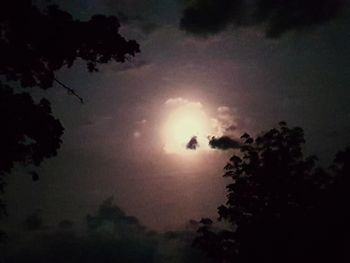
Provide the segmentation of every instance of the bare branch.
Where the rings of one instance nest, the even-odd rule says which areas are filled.
[[[55,81],[61,86],[66,89],[69,93],[70,94],[78,98],[81,103],[84,104],[84,101],[82,97],[77,94],[74,90],[75,89],[70,88],[60,81],[55,78],[54,77],[54,81]]]

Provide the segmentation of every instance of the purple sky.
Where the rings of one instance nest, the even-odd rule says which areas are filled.
[[[144,224],[152,229],[161,230],[185,225],[188,220],[215,215],[217,206],[224,201],[226,180],[221,177],[225,163],[231,152],[218,151],[205,154],[196,160],[186,160],[180,156],[166,155],[163,150],[164,143],[161,133],[166,117],[166,108],[163,104],[169,99],[182,98],[192,102],[200,102],[206,114],[212,118],[218,118],[217,108],[224,106],[230,107],[238,131],[247,131],[253,134],[271,128],[281,120],[285,120],[290,126],[301,126],[305,130],[307,142],[306,152],[318,154],[326,163],[337,150],[350,142],[350,105],[348,101],[350,90],[349,18],[342,18],[336,23],[328,24],[305,34],[288,34],[279,39],[266,39],[258,28],[228,29],[218,34],[205,38],[194,37],[179,29],[180,8],[177,0],[157,1],[119,1],[118,5],[109,0],[88,1],[57,1],[61,6],[82,19],[99,12],[117,15],[119,11],[131,18],[123,24],[122,32],[126,37],[135,39],[140,43],[142,52],[128,64],[103,66],[98,74],[89,74],[82,65],[77,64],[72,69],[59,72],[59,79],[75,89],[88,103],[82,105],[58,87],[44,94],[51,99],[55,115],[61,120],[65,128],[64,142],[57,157],[49,160],[38,170],[42,180],[34,184],[21,169],[10,179],[7,194],[11,219],[20,220],[37,209],[42,209],[44,217],[51,222],[57,222],[65,218],[81,220],[107,197],[114,196],[116,203],[129,214],[136,216]]]

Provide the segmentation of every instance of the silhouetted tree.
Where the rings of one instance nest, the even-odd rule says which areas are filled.
[[[50,88],[55,80],[55,72],[65,66],[70,67],[79,58],[85,61],[90,72],[97,71],[98,64],[114,61],[123,62],[130,56],[134,56],[139,50],[139,45],[133,40],[126,41],[118,32],[120,25],[118,19],[113,16],[95,15],[90,20],[85,22],[73,19],[72,15],[61,10],[56,5],[49,6],[45,12],[34,6],[31,0],[15,1],[6,0],[1,4],[0,15],[0,27],[1,31],[0,40],[0,75],[5,76],[7,80],[20,81],[22,87],[31,87],[38,86],[44,89]]]
[[[77,59],[85,61],[89,72],[97,71],[99,64],[111,62],[123,62],[140,51],[137,41],[124,39],[119,33],[120,24],[115,16],[94,15],[89,21],[81,21],[73,19],[72,15],[51,4],[45,11],[32,4],[31,0],[14,1],[10,0],[3,0],[0,5],[0,125],[0,190],[2,191],[5,183],[4,176],[11,171],[15,163],[39,165],[46,158],[54,156],[60,146],[63,128],[60,122],[52,116],[50,104],[47,99],[43,99],[37,104],[28,92],[23,93],[15,92],[13,88],[24,88],[37,87],[43,89],[47,89],[53,86],[54,82],[66,89],[83,103],[83,99],[75,91],[58,80],[55,75],[58,70],[64,67],[70,68]],[[33,180],[37,180],[38,176],[35,172],[31,172]],[[4,205],[0,203],[0,209]]]
[[[316,156],[304,157],[303,152],[304,137],[302,128],[288,128],[285,123],[281,121],[279,128],[270,130],[254,139],[247,134],[240,137],[243,141],[240,150],[240,154],[233,155],[225,168],[226,172],[224,176],[232,178],[232,183],[227,186],[227,199],[226,204],[218,207],[219,219],[227,224],[225,228],[219,228],[209,219],[201,220],[202,226],[198,229],[199,235],[194,241],[194,245],[203,249],[212,257],[221,262],[298,262],[307,260],[311,262],[330,260],[340,260],[339,254],[330,253],[330,248],[335,252],[343,244],[339,237],[340,232],[334,225],[346,219],[347,203],[343,194],[347,192],[350,157],[350,151],[339,153],[336,160],[333,173],[315,167]]]

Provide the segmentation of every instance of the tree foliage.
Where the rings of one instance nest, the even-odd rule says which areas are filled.
[[[63,127],[58,119],[53,117],[49,100],[43,99],[39,102],[35,102],[28,91],[22,93],[21,88],[29,88],[34,87],[45,89],[53,87],[54,82],[68,90],[71,94],[75,95],[83,102],[74,90],[65,85],[56,78],[56,72],[64,67],[70,68],[78,59],[85,62],[89,72],[98,71],[98,65],[111,62],[124,62],[140,51],[138,43],[133,40],[126,40],[119,32],[120,25],[118,19],[113,16],[96,15],[86,22],[73,19],[72,15],[60,9],[54,5],[49,6],[45,9],[41,9],[34,5],[31,0],[23,0],[19,1],[3,0],[0,5],[0,121],[1,125],[0,134],[0,191],[5,186],[4,176],[10,172],[15,163],[38,165],[46,158],[54,156],[60,146]],[[32,174],[34,180],[38,179],[38,174]]]
[[[16,93],[7,85],[0,84],[1,95],[0,98],[0,118],[3,125],[0,134],[0,173],[5,172],[9,173],[13,167],[15,162],[19,162],[25,164],[30,164],[39,165],[43,159],[53,156],[56,154],[61,142],[61,137],[63,133],[63,128],[60,122],[51,115],[50,102],[46,99],[41,99],[40,103],[35,103],[32,98],[28,93]]]
[[[347,203],[344,194],[349,181],[348,176],[349,172],[350,150],[338,153],[333,169],[328,171],[316,167],[316,156],[304,157],[302,146],[305,142],[302,128],[288,128],[285,123],[281,121],[279,128],[271,130],[255,138],[245,134],[241,137],[243,142],[239,153],[232,156],[225,167],[225,176],[231,178],[232,182],[227,187],[227,202],[218,208],[219,220],[226,223],[226,227],[222,229],[217,227],[211,220],[207,219],[202,220],[202,226],[198,229],[199,235],[194,241],[194,245],[203,249],[211,256],[222,262],[294,262],[302,260],[319,261],[341,258],[341,252],[337,251],[341,246],[343,239],[341,234],[344,230],[346,215]]]
[[[12,88],[19,85],[23,88],[36,87],[44,89],[52,87],[55,80],[55,72],[64,67],[71,67],[76,60],[80,59],[86,62],[87,67],[90,72],[97,71],[99,64],[111,62],[122,62],[139,52],[139,45],[133,40],[127,40],[118,33],[120,25],[116,17],[100,15],[93,16],[89,21],[74,20],[71,14],[61,10],[56,6],[50,6],[44,11],[33,5],[30,0],[22,1],[4,1],[0,9],[0,71],[1,81],[6,83],[0,85],[1,115],[2,128],[0,136],[1,142],[1,154],[0,173],[9,172],[13,166],[14,162],[32,163],[38,166],[44,157],[49,157],[55,154],[59,146],[63,128],[59,121],[52,116],[49,101],[44,99],[38,104],[34,102],[29,93],[15,93]]]
[[[139,50],[139,45],[133,40],[128,41],[119,34],[120,23],[115,16],[94,15],[89,21],[74,20],[71,14],[61,10],[56,5],[49,6],[45,12],[33,5],[30,0],[18,1],[5,0],[0,11],[0,26],[1,30],[0,49],[0,74],[10,81],[20,81],[22,87],[31,87],[38,86],[44,89],[52,87],[55,76],[55,72],[65,66],[70,67],[79,58],[85,61],[90,72],[97,71],[98,64],[114,61],[123,62],[130,56],[134,56]]]

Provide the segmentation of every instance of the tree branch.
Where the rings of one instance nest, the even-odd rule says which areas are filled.
[[[84,104],[84,102],[83,98],[78,95],[74,90],[75,89],[70,88],[60,81],[58,79],[54,78],[54,81],[58,82],[57,83],[68,91],[70,95],[72,95],[78,98],[81,103]]]

